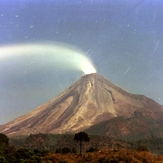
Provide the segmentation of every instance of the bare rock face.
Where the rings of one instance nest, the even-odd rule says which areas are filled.
[[[17,118],[14,120],[4,125],[0,126],[0,132],[9,135],[7,136],[20,135],[27,135],[37,133],[56,133],[77,132],[82,131],[89,128],[119,117],[131,118],[134,117],[137,112],[144,116],[148,116],[155,120],[163,118],[163,107],[154,101],[142,95],[136,95],[129,93],[121,88],[110,82],[110,81],[95,73],[83,76],[79,80],[58,96],[45,104],[38,107],[28,114]],[[123,129],[122,135],[127,133],[130,134],[131,131],[128,131],[129,126]],[[122,128],[121,124],[118,124],[120,129]],[[108,124],[105,130],[109,130]],[[110,132],[114,129],[110,127]],[[95,126],[93,131],[97,130]],[[103,134],[107,135],[108,131]],[[113,126],[114,124],[112,121],[111,123]]]

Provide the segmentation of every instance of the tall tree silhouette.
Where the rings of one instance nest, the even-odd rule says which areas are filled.
[[[74,140],[79,141],[80,149],[80,156],[82,153],[82,143],[85,142],[89,142],[90,140],[87,133],[83,132],[80,132],[76,134],[75,133]]]

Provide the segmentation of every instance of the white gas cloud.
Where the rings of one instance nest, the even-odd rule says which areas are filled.
[[[16,44],[4,46],[0,46],[0,62],[1,62],[13,59],[21,60],[23,62],[30,61],[31,64],[36,63],[35,67],[36,66],[41,65],[40,63],[45,66],[53,66],[60,69],[73,69],[82,71],[85,74],[95,73],[96,71],[95,67],[93,65],[90,60],[85,54],[84,52],[80,50],[69,45],[60,43],[45,42],[39,43],[41,42],[37,43],[17,44]]]

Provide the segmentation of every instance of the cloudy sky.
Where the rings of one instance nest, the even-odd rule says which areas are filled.
[[[22,48],[22,44],[30,44],[31,46],[39,43],[42,47],[42,43],[51,44],[59,42],[63,51],[65,44],[69,44],[73,49],[80,49],[84,55],[90,59],[96,68],[97,72],[114,83],[132,93],[141,94],[153,99],[163,105],[163,9],[163,2],[160,0],[72,0],[8,0],[1,0],[0,3],[0,124],[5,123],[21,115],[25,114],[42,104],[53,98],[72,84],[84,74],[77,69],[72,69],[61,60],[57,60],[60,66],[53,66],[53,62],[48,63],[50,59],[44,54],[44,58],[40,58],[39,50],[33,49],[38,52],[29,58],[24,52],[20,52]],[[69,57],[64,53],[63,59],[67,60],[75,56]],[[19,55],[15,55],[16,51],[14,46],[19,47]],[[58,53],[53,56],[54,59],[62,54]]]

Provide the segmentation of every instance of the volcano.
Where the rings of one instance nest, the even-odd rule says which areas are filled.
[[[1,132],[9,136],[22,135],[26,135],[40,133],[75,133],[81,131],[86,131],[91,134],[98,134],[116,136],[130,136],[131,134],[138,135],[144,134],[144,136],[152,137],[152,136],[156,135],[163,138],[163,106],[157,103],[153,100],[142,95],[132,94],[114,84],[105,78],[98,74],[94,73],[83,76],[65,91],[53,99],[46,103],[38,107],[29,113],[23,116],[19,117],[12,121],[6,124],[0,126],[0,132]]]

